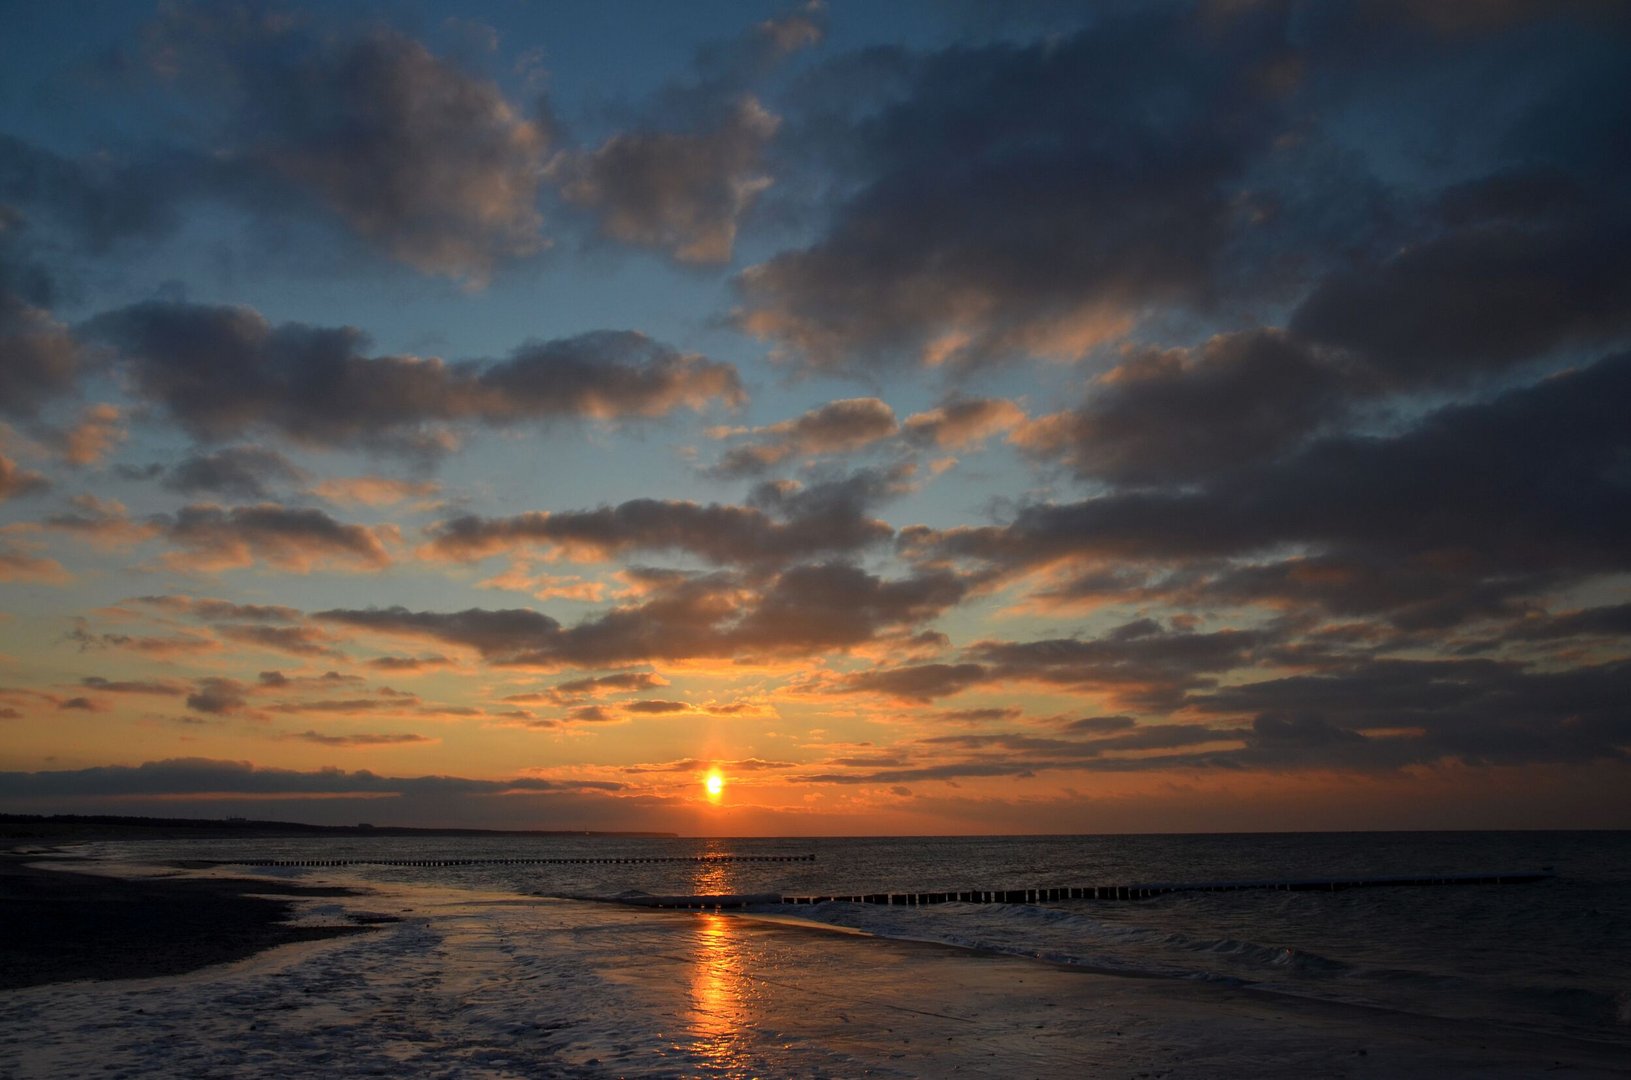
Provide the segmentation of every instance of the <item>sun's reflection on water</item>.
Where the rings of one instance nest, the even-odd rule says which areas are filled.
[[[750,938],[740,921],[728,915],[706,912],[695,915],[693,959],[690,977],[688,1020],[690,1025],[691,1051],[702,1064],[701,1072],[739,1075],[748,1065],[753,1011],[760,986],[752,974],[756,965]],[[740,867],[725,861],[705,860],[694,865],[691,877],[692,891],[698,895],[725,895],[741,891]],[[732,846],[722,841],[707,841],[699,853],[705,857],[729,854]]]
[[[734,870],[734,864],[722,861],[705,861],[696,863],[692,878],[692,892],[699,895],[709,895],[728,894],[736,891]],[[704,857],[717,856],[728,853],[728,847],[720,842],[709,840],[705,845],[701,853]]]
[[[690,988],[693,1049],[710,1068],[730,1072],[740,1063],[743,1051],[748,1042],[747,1014],[751,1004],[752,982],[746,977],[744,953],[739,924],[728,916],[705,913],[698,916],[695,960],[692,971]]]

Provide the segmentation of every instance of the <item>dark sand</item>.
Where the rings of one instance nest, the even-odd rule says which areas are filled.
[[[302,887],[263,881],[230,879],[162,878],[126,879],[28,866],[27,856],[0,853],[0,990],[75,980],[99,980],[175,975],[212,965],[244,959],[273,946],[358,932],[363,926],[285,926],[294,903],[265,894],[294,897],[354,895],[347,889]]]

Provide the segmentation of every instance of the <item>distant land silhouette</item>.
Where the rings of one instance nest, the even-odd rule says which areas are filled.
[[[471,828],[429,828],[397,826],[376,826],[364,823],[340,826],[238,818],[206,819],[108,815],[52,815],[0,814],[0,839],[46,838],[77,839],[96,837],[152,837],[189,836],[252,837],[480,836],[484,837],[517,836],[675,838],[677,833],[648,831],[602,831],[567,829],[502,830]]]

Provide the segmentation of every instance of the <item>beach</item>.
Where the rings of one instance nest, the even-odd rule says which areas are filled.
[[[361,927],[288,925],[294,897],[339,896],[347,890],[241,879],[199,878],[128,879],[40,868],[15,855],[0,857],[0,908],[6,916],[5,944],[0,950],[0,990],[64,981],[123,979],[177,974],[242,959],[276,946],[357,932]]]
[[[377,883],[367,891],[220,876],[128,879],[12,867],[4,878],[7,915],[52,912],[51,932],[100,960],[75,967],[35,945],[24,921],[7,917],[7,990],[0,1007],[5,1077],[112,1076],[922,1076],[1612,1076],[1631,1075],[1622,1047],[1569,1038],[1539,1038],[1495,1024],[1437,1018],[1267,993],[1225,983],[1121,976],[932,943],[893,940],[780,918],[646,910],[501,893]],[[131,904],[146,915],[109,921],[101,913]]]

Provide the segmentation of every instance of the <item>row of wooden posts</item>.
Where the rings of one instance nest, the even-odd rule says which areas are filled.
[[[814,854],[768,855],[717,855],[577,858],[491,858],[415,860],[411,859],[243,860],[208,860],[209,865],[245,865],[261,867],[315,867],[378,866],[407,867],[448,867],[482,865],[636,864],[669,863],[804,862],[814,861]]]
[[[1337,891],[1358,888],[1416,886],[1500,885],[1536,883],[1554,876],[1546,872],[1504,872],[1481,874],[1331,879],[1269,880],[1053,887],[1024,889],[791,896],[776,894],[733,894],[729,895],[581,897],[646,907],[700,910],[731,909],[767,904],[808,905],[834,903],[915,906],[950,903],[1003,904],[1030,904],[1077,900],[1136,900],[1183,892],[1210,892],[1256,890],[1293,891]]]

